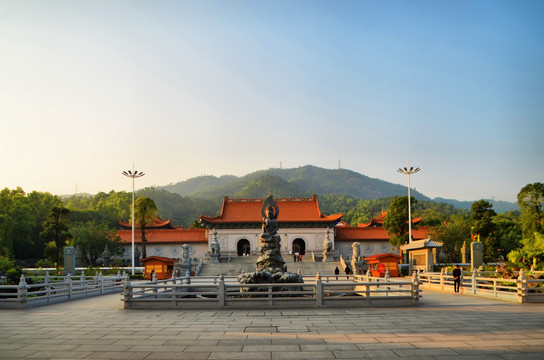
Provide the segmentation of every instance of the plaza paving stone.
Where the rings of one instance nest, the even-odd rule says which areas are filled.
[[[115,294],[23,310],[0,310],[0,359],[244,359],[418,359],[422,360],[489,359],[515,360],[544,359],[544,304],[516,304],[464,295],[447,294],[425,291],[420,306],[405,308],[317,309],[233,310],[124,310],[120,294]]]

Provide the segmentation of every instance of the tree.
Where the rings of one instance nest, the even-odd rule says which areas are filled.
[[[533,237],[535,232],[544,234],[544,226],[543,222],[544,212],[544,183],[534,183],[527,185],[521,189],[517,196],[519,205],[521,212],[521,218],[523,237],[528,239]]]
[[[90,221],[86,222],[79,222],[70,226],[70,232],[73,237],[73,245],[80,248],[83,260],[84,258],[89,265],[97,265],[97,260],[102,256],[103,252],[107,246],[112,255],[121,255],[123,252],[123,246],[120,241],[120,237],[116,235],[116,231],[105,222],[99,223],[95,221]]]
[[[408,199],[407,195],[402,197],[398,197],[393,199],[383,223],[383,227],[387,232],[390,237],[390,243],[392,246],[399,247],[409,242],[408,204]],[[413,197],[411,197],[411,204],[416,204],[417,200]]]
[[[471,224],[472,234],[479,237],[483,244],[483,253],[485,261],[492,261],[497,259],[498,255],[497,248],[498,250],[498,245],[496,237],[493,235],[496,228],[495,224],[493,220],[496,215],[495,211],[492,209],[492,205],[488,201],[480,200],[473,203],[471,207]]]
[[[468,215],[461,215],[453,214],[442,224],[433,228],[431,232],[432,238],[442,244],[441,252],[448,256],[451,262],[460,262],[461,259],[460,254],[460,250],[466,240],[470,239],[470,220]]]
[[[505,259],[508,253],[520,247],[520,241],[522,238],[522,232],[519,211],[511,211],[507,213],[498,214],[493,220],[496,229],[494,235],[499,248],[497,249],[500,257]]]
[[[69,210],[61,206],[55,206],[50,211],[47,219],[43,225],[44,230],[40,234],[40,236],[45,242],[54,241],[57,250],[56,255],[56,260],[55,258],[58,267],[61,261],[63,248],[69,236],[68,227],[68,221],[67,217]]]
[[[141,231],[142,253],[142,258],[146,258],[146,245],[147,241],[146,236],[146,226],[154,221],[158,215],[158,210],[153,200],[147,197],[139,197],[135,202],[135,225],[139,226]]]
[[[511,251],[508,255],[508,259],[517,267],[522,268],[529,269],[532,263],[535,265],[535,270],[544,269],[544,234],[535,232],[532,238],[524,238],[520,241],[523,248]]]

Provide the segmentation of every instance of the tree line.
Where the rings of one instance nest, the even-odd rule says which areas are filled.
[[[12,190],[5,188],[0,193],[0,256],[21,260],[28,259],[60,263],[63,247],[67,245],[79,246],[84,255],[84,261],[91,265],[95,265],[106,245],[112,254],[121,254],[122,248],[114,231],[119,228],[119,220],[131,221],[131,193],[111,191],[107,193],[101,192],[95,195],[74,195],[62,198],[46,192],[32,192],[27,194],[20,188]],[[422,220],[418,225],[430,227],[433,240],[443,243],[442,252],[446,255],[448,261],[459,262],[462,244],[478,238],[484,245],[484,257],[486,261],[509,260],[518,267],[527,266],[532,262],[541,267],[544,260],[544,235],[542,223],[544,196],[544,185],[540,183],[526,185],[517,196],[520,210],[497,214],[490,203],[484,200],[474,202],[469,212],[444,203],[411,200],[413,218],[421,216]],[[352,225],[369,222],[372,217],[378,217],[384,210],[388,212],[384,226],[391,236],[391,245],[398,246],[408,241],[407,205],[409,200],[406,196],[364,200],[345,195],[326,194],[319,196],[320,210],[325,214],[342,213],[344,221]],[[173,224],[186,227],[196,226],[200,214],[219,215],[222,197],[203,199],[186,197],[156,188],[147,188],[137,192],[137,202],[146,202],[138,199],[150,199],[153,204],[148,216],[170,219]]]

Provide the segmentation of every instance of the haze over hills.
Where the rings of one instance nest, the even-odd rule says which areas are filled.
[[[277,197],[299,197],[329,194],[346,195],[361,199],[374,199],[407,195],[407,187],[378,179],[369,177],[347,169],[325,169],[308,165],[303,167],[287,169],[274,168],[254,172],[240,177],[229,175],[218,177],[209,175],[192,178],[185,181],[160,187],[161,189],[184,196],[207,199],[227,196],[237,198],[261,198],[270,193]],[[458,208],[469,209],[474,201],[462,201],[439,198],[431,199],[412,188],[411,195],[421,201],[432,201],[450,204]],[[518,209],[517,203],[491,200],[487,199],[493,206],[496,212],[503,212]]]

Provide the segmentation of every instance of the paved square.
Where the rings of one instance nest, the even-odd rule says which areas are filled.
[[[439,359],[544,359],[544,304],[516,304],[462,295],[446,294],[424,291],[421,306],[408,308],[344,309],[282,309],[255,311],[233,310],[208,311],[190,310],[124,310],[120,293],[24,310],[0,310],[0,359],[9,359],[237,359]]]

